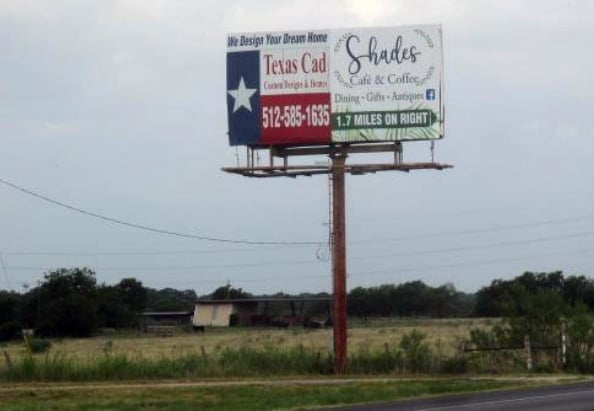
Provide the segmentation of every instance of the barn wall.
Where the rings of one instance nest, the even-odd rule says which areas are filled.
[[[233,311],[233,303],[226,304],[196,304],[193,324],[195,325],[219,327],[225,327],[229,326],[229,318]]]

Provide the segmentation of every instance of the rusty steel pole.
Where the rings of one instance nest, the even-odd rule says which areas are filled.
[[[347,309],[346,286],[346,270],[345,195],[345,173],[344,168],[345,164],[346,154],[342,152],[331,155],[332,165],[333,237],[332,257],[333,281],[333,328],[334,350],[334,367],[335,373],[343,373],[346,371],[347,359]]]

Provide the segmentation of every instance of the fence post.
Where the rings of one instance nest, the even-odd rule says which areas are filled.
[[[530,343],[529,335],[525,335],[524,338],[524,346],[526,355],[526,359],[527,371],[531,371],[533,367],[533,362]]]
[[[206,365],[208,363],[208,359],[207,356],[206,351],[203,345],[200,346],[200,347],[203,360]]]
[[[567,324],[564,320],[561,325],[561,360],[562,366],[564,369],[566,364],[567,344]]]
[[[10,357],[10,356],[7,351],[3,351],[4,355],[6,364],[9,369],[12,369],[12,361]]]

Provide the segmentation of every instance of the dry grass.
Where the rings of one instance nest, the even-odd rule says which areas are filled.
[[[491,328],[495,321],[487,319],[404,319],[400,320],[388,319],[378,319],[363,323],[354,323],[348,332],[350,352],[383,349],[386,344],[392,346],[398,344],[402,336],[416,330],[426,334],[426,340],[435,354],[449,356],[454,354],[460,345],[460,340],[469,338],[470,330],[476,328]]]
[[[236,349],[243,348],[258,349],[263,348],[290,349],[301,346],[306,350],[319,351],[332,351],[332,330],[317,330],[309,331],[297,328],[283,330],[260,328],[207,329],[205,333],[193,334],[180,334],[170,337],[159,337],[142,334],[128,334],[82,339],[67,339],[53,340],[50,352],[54,353],[58,352],[81,361],[91,361],[107,351],[113,354],[125,354],[132,357],[151,358],[176,357],[193,353],[201,353],[202,347],[208,356],[212,356],[225,349]],[[382,319],[369,321],[365,323],[353,321],[348,331],[349,345],[349,353],[366,352],[384,350],[386,346],[396,347],[402,336],[414,330],[424,333],[434,353],[438,355],[452,355],[457,349],[460,339],[468,337],[471,328],[486,328],[492,325],[492,320],[477,319],[411,320]],[[15,360],[24,355],[23,345],[17,342],[1,346],[0,350],[4,351]]]

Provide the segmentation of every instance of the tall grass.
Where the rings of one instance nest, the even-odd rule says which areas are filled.
[[[199,355],[186,355],[175,358],[164,358],[158,359],[137,357],[125,354],[107,355],[81,362],[60,353],[56,353],[38,357],[25,358],[0,369],[0,380],[5,381],[102,381],[124,380],[205,377],[213,376],[211,369]]]
[[[7,360],[0,368],[0,381],[100,381],[166,379],[186,379],[236,377],[258,377],[332,374],[333,370],[333,359],[330,352],[306,348],[301,344],[290,349],[281,349],[269,344],[259,348],[242,347],[233,349],[225,348],[209,355],[203,349],[175,356],[145,357],[139,354],[113,354],[107,349],[100,355],[84,360],[58,352]],[[424,335],[416,331],[402,337],[399,343],[394,345],[385,344],[383,350],[361,350],[350,355],[348,372],[352,374],[400,374],[466,371],[463,367],[452,367],[453,359],[435,355],[424,341]]]
[[[332,373],[332,356],[318,352],[309,352],[298,348],[290,351],[272,350],[258,350],[244,348],[236,350],[225,349],[214,358],[205,357],[200,353],[183,355],[176,357],[148,358],[123,354],[102,356],[82,362],[59,353],[20,359],[0,367],[0,381],[39,381],[43,382],[58,381],[103,381],[159,379],[187,379],[225,377],[266,376],[322,374]]]

